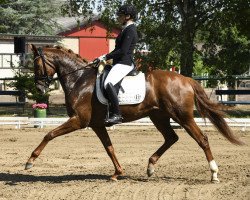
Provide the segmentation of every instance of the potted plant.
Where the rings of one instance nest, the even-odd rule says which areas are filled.
[[[35,103],[37,104],[33,104],[32,107],[34,111],[34,117],[37,118],[46,118],[47,114],[47,107],[48,107],[46,103]]]

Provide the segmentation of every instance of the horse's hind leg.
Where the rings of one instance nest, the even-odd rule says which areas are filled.
[[[111,180],[112,180],[116,181],[118,176],[122,174],[122,169],[115,154],[114,149],[109,136],[105,127],[92,127],[93,130],[97,135],[101,141],[104,147],[112,161],[114,165],[115,169],[115,173],[112,175]]]
[[[155,113],[152,113],[150,116],[151,121],[153,122],[156,127],[162,134],[165,140],[163,145],[149,158],[147,173],[149,177],[153,175],[154,171],[154,166],[159,159],[164,153],[165,151],[171,147],[174,143],[178,141],[178,137],[176,133],[174,131],[170,124],[170,118],[159,112]]]
[[[81,128],[78,119],[75,117],[73,117],[68,120],[68,121],[51,131],[46,135],[42,141],[38,146],[32,153],[30,158],[28,160],[25,167],[26,170],[32,168],[34,160],[37,158],[48,143],[50,141],[56,137],[66,134]]]
[[[202,132],[195,122],[193,118],[189,117],[191,118],[183,120],[181,125],[189,134],[199,145],[203,150],[206,156],[207,160],[209,164],[212,175],[211,180],[212,182],[217,183],[219,182],[219,179],[217,177],[218,171],[218,167],[216,163],[213,158],[211,150],[209,144],[207,136],[202,133]]]

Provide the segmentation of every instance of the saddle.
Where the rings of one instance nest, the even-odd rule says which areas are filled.
[[[140,72],[139,73],[136,69],[134,70],[133,70],[125,77],[118,83],[115,86],[118,96],[119,105],[128,105],[141,103],[144,100],[146,92],[146,86],[145,77],[144,73]],[[106,65],[102,71],[97,74],[96,85],[95,84],[96,93],[98,100],[103,104],[108,105],[108,101],[106,97],[104,86],[104,83],[107,76],[112,67],[111,65]]]

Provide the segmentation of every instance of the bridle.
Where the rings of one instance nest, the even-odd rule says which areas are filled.
[[[100,61],[96,59],[88,64],[82,68],[77,69],[72,71],[68,73],[57,77],[58,78],[53,78],[53,76],[49,76],[47,71],[45,65],[46,64],[55,71],[56,71],[55,67],[52,65],[47,61],[46,61],[42,48],[38,47],[37,50],[38,55],[35,57],[33,61],[34,61],[39,58],[43,59],[42,60],[43,71],[43,75],[41,76],[39,76],[35,75],[35,82],[40,85],[45,86],[48,88],[51,82],[55,80],[57,80],[63,77],[71,74],[76,72],[80,70],[83,70],[87,68],[97,68],[98,65]],[[94,63],[94,66],[90,66],[93,65]]]
[[[43,71],[43,75],[41,76],[39,76],[35,75],[35,82],[40,85],[44,86],[49,87],[49,86],[53,79],[53,76],[49,76],[47,71],[45,65],[46,64],[53,69],[56,70],[54,66],[53,66],[45,60],[44,54],[42,50],[43,49],[39,47],[37,50],[38,54],[39,55],[34,58],[34,61],[39,58],[43,59],[42,60]]]

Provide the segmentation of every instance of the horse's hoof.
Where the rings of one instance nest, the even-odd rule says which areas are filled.
[[[31,169],[33,166],[33,164],[28,162],[27,162],[25,166],[25,170]]]
[[[154,169],[149,169],[148,167],[147,172],[148,177],[151,177],[154,173]]]
[[[116,176],[112,176],[110,179],[111,181],[116,182],[118,181]]]
[[[147,172],[148,177],[150,177],[154,174],[155,170],[153,167],[148,167]]]
[[[218,178],[216,179],[212,179],[211,182],[215,184],[221,183],[220,182]]]

